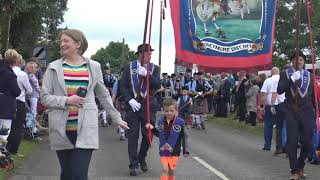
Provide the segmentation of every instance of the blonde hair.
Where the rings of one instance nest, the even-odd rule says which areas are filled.
[[[35,62],[28,62],[27,65],[37,65],[37,63]]]
[[[23,63],[23,59],[22,55],[18,54],[18,58],[16,62],[16,64],[22,65],[21,64]]]
[[[280,74],[279,73],[279,68],[275,67],[274,66],[271,70],[271,74],[274,75]]]
[[[19,60],[19,55],[16,50],[12,49],[8,49],[5,53],[4,61],[6,64],[10,66],[10,65],[14,65],[16,62],[17,61]]]
[[[21,65],[24,66],[25,66],[26,62],[23,58],[23,56],[21,60]]]
[[[38,59],[36,57],[32,57],[27,61],[38,63]]]
[[[75,41],[76,42],[80,42],[80,46],[78,50],[80,55],[83,55],[87,49],[88,47],[88,42],[83,32],[79,30],[75,29],[67,29],[63,31],[62,31],[59,36],[60,39],[62,35],[65,35],[69,37]]]
[[[163,101],[163,107],[165,107],[174,106],[177,110],[177,103],[175,99],[171,98],[165,98]]]

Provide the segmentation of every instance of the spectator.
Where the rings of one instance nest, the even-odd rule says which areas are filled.
[[[223,117],[227,117],[229,113],[230,100],[231,94],[231,84],[228,78],[226,73],[224,72],[222,72],[221,75],[222,82],[218,93],[220,97],[220,110],[218,115],[222,116]]]
[[[5,135],[0,135],[1,140],[2,139],[7,140],[8,137],[10,132],[12,121],[15,117],[16,111],[16,100],[15,98],[19,96],[21,92],[17,82],[17,77],[14,73],[12,69],[12,68],[16,62],[16,61],[19,57],[18,53],[14,50],[10,49],[5,52],[5,58],[0,57],[0,112],[0,125],[1,131],[6,131]]]
[[[246,105],[245,88],[245,84],[247,80],[246,76],[246,72],[244,71],[240,71],[239,74],[239,83],[237,85],[235,95],[236,93],[236,102],[239,108],[239,122],[243,122],[245,121],[246,113]]]
[[[39,63],[38,59],[35,57],[31,57],[29,60],[29,62],[33,62],[37,64],[38,68],[37,67],[35,71],[36,71],[35,75],[37,78],[39,82],[39,84],[42,84],[42,80],[43,76],[42,70]]]
[[[276,74],[272,76],[274,79],[274,84],[271,91],[272,92],[271,107],[271,112],[274,114],[276,126],[276,150],[274,153],[275,156],[279,154],[284,153],[286,152],[285,148],[286,136],[285,108],[285,104],[283,103],[285,100],[285,93],[284,93],[280,95],[277,93],[277,89],[280,76],[278,75],[280,74]],[[276,67],[272,68],[277,72],[280,70]]]
[[[256,126],[257,108],[257,97],[260,90],[258,85],[257,84],[257,79],[258,78],[254,77],[249,81],[248,91],[246,93],[246,107],[249,114],[249,115],[246,121],[246,124],[249,123],[252,125],[250,126]]]
[[[279,75],[279,69],[275,67],[271,68],[271,73],[272,77],[267,78],[264,82],[261,91],[261,101],[263,102],[265,111],[264,120],[264,141],[265,141],[263,149],[264,150],[270,151],[271,147],[272,136],[273,126],[273,121],[275,117],[274,105],[278,105],[277,102],[273,103],[272,102],[272,98],[273,88],[278,82],[277,75]]]
[[[26,109],[25,104],[26,94],[31,94],[32,92],[32,88],[29,82],[29,79],[26,73],[20,69],[22,67],[22,63],[21,65],[23,59],[21,55],[19,55],[19,57],[16,62],[12,68],[17,77],[17,81],[20,89],[21,91],[20,95],[16,98],[17,107],[16,118],[12,123],[12,129],[8,138],[8,142],[6,146],[7,150],[12,154],[16,154],[18,151],[22,136],[23,124],[25,122],[26,116]]]
[[[33,115],[34,119],[32,130],[33,133],[37,133],[38,130],[36,126],[37,122],[36,123],[37,111],[37,107],[38,101],[40,94],[40,89],[39,82],[35,75],[37,71],[37,64],[34,62],[30,62],[26,64],[25,70],[28,76],[32,89],[32,93],[28,95],[27,94],[27,99],[29,100],[31,111]]]

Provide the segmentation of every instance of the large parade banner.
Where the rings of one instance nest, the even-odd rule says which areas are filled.
[[[271,67],[272,51],[274,35],[275,17],[275,12],[276,0],[170,0],[171,14],[174,30],[176,50],[176,64],[190,66],[196,63],[200,69],[221,71],[222,70],[253,70],[266,69]]]

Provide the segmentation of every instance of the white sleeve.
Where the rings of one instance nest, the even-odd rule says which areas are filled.
[[[262,89],[261,87],[261,92],[267,93],[268,79],[266,79],[263,84]]]
[[[32,89],[31,85],[29,81],[29,79],[27,75],[28,74],[23,74],[21,77],[22,83],[26,91],[26,94],[31,94],[33,89]]]
[[[272,84],[271,88],[271,92],[277,92],[278,82],[279,81],[274,81]]]
[[[181,97],[179,97],[177,101],[177,106],[179,107],[181,99]]]

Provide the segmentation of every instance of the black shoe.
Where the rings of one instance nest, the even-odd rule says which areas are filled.
[[[311,157],[307,157],[307,161],[310,162],[312,161],[312,158]]]
[[[283,153],[283,150],[279,149],[277,150],[273,153],[274,156],[278,156],[278,155]]]
[[[310,164],[317,165],[319,165],[320,163],[318,160],[314,159],[310,161]]]
[[[147,172],[148,170],[148,169],[147,165],[145,161],[141,161],[140,164],[140,168],[143,172]]]
[[[133,169],[130,169],[130,176],[137,176],[137,173],[135,168],[131,168]]]
[[[266,151],[270,151],[271,150],[265,147],[263,147],[262,150]]]

